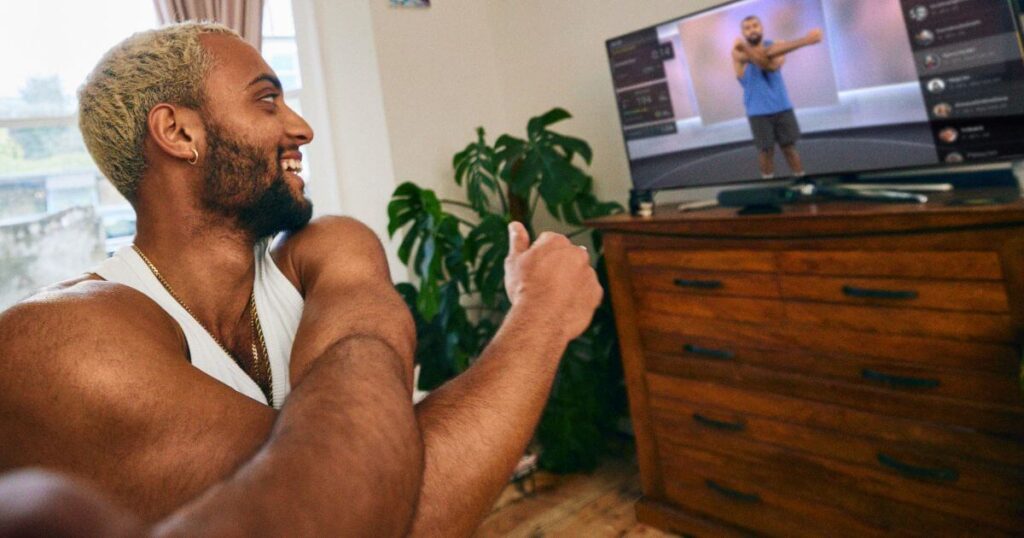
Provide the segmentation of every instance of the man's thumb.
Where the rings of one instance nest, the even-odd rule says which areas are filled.
[[[524,226],[519,221],[513,221],[508,225],[509,235],[509,256],[514,257],[528,250],[530,243],[529,236]]]

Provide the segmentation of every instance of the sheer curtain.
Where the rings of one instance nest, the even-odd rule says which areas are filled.
[[[260,51],[262,38],[262,18],[263,0],[153,0],[160,23],[165,24],[190,20],[205,20],[218,22],[227,26],[238,32],[247,41]]]

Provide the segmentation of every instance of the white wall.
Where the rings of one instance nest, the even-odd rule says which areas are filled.
[[[568,109],[575,117],[559,126],[564,133],[586,139],[594,149],[592,172],[599,197],[626,202],[630,182],[604,44],[606,39],[713,5],[714,0],[435,0],[429,9],[392,8],[386,0],[293,0],[310,8],[317,32],[327,110],[338,177],[337,206],[344,213],[360,218],[386,239],[386,203],[393,188],[406,180],[437,190],[442,197],[462,197],[452,179],[451,157],[475,138],[475,127],[484,126],[491,141],[504,132],[523,137],[528,118],[558,106]],[[404,279],[392,255],[393,276]]]
[[[322,81],[322,108],[316,109],[327,118],[328,126],[320,132],[330,131],[329,144],[316,146],[313,151],[331,151],[331,166],[337,176],[336,189],[320,189],[336,199],[316,200],[331,209],[337,208],[342,214],[354,217],[371,227],[386,243],[393,280],[399,281],[407,279],[406,272],[395,255],[396,248],[387,242],[387,225],[386,206],[396,183],[388,126],[385,120],[383,94],[369,3],[355,1],[295,0],[297,33],[310,28],[314,30],[320,59],[319,66],[304,66],[304,82],[314,75]],[[312,189],[316,189],[316,182],[325,180],[314,175]]]
[[[591,172],[595,179],[595,189],[599,197],[626,202],[631,184],[605,46],[607,39],[717,4],[722,0],[517,0],[513,2],[497,1],[486,2],[492,7],[492,20],[504,84],[509,91],[508,114],[516,124],[525,126],[526,119],[556,105],[564,107],[575,116],[562,127],[567,133],[587,140],[595,151]]]
[[[522,136],[527,119],[558,105],[568,109],[575,117],[559,126],[566,133],[586,139],[594,149],[592,172],[599,197],[626,202],[630,185],[628,166],[621,136],[604,42],[609,38],[713,5],[716,0],[515,0],[435,0],[429,9],[392,8],[384,1],[370,0],[385,109],[396,175],[400,181],[412,180],[452,197],[458,189],[451,180],[451,156],[474,138],[473,129],[480,124],[487,129],[490,141],[503,131]]]
[[[494,40],[495,32],[489,11],[498,2],[476,0],[436,1],[430,9],[393,8],[385,1],[372,1],[373,26],[395,173],[399,181],[413,181],[437,190],[445,196],[458,196],[458,188],[452,180],[451,156],[475,139],[475,127],[482,126],[487,130],[489,141],[509,129],[506,106],[519,97],[508,93]]]

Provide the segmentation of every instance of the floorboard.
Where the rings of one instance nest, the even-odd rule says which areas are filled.
[[[496,503],[493,511],[484,521],[474,536],[478,538],[503,537],[628,537],[665,538],[675,536],[636,522],[633,504],[640,496],[639,474],[635,463],[621,460],[611,460],[589,474],[558,475],[542,472],[535,473],[532,485],[526,483],[525,492],[514,485],[507,487]]]

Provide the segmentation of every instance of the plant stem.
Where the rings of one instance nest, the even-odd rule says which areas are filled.
[[[458,222],[465,225],[471,229],[475,229],[478,225],[460,217],[453,215],[453,216],[457,221]]]
[[[567,238],[571,238],[585,232],[590,231],[590,228],[583,227],[572,232],[567,234],[566,235]]]
[[[509,213],[509,208],[508,203],[504,194],[499,174],[495,174],[493,177],[497,185],[496,190],[500,200],[503,214],[508,215]]]
[[[535,196],[530,208],[528,215],[528,221],[532,222],[538,204],[541,197],[538,190]]]
[[[476,210],[473,206],[467,203],[455,200],[445,199],[440,199],[441,203],[445,204],[449,204],[457,206]]]

